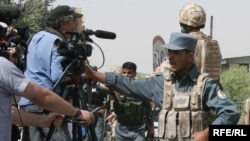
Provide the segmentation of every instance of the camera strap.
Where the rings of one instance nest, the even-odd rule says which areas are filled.
[[[66,38],[64,34],[63,33],[52,28],[48,28],[46,29],[45,30],[45,31],[55,35],[63,39],[64,40],[66,40]]]

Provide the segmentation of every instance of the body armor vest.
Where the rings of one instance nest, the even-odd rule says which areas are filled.
[[[192,133],[205,129],[214,119],[212,112],[207,112],[203,111],[202,103],[202,99],[203,89],[208,74],[203,73],[199,75],[196,83],[190,92],[180,92],[176,90],[174,80],[170,79],[170,75],[165,75],[164,87],[164,99],[162,109],[159,115],[159,139],[166,141],[185,141],[185,139],[190,139]]]
[[[198,69],[201,73],[207,73],[216,80],[219,80],[219,77],[221,69],[221,64],[222,56],[220,51],[220,47],[217,41],[212,39],[212,38],[199,31],[200,32],[191,32],[190,34],[198,39],[197,46],[195,52],[195,63]]]
[[[146,107],[145,103],[141,100],[133,98],[127,97],[124,96],[121,100],[121,98],[117,98],[120,100],[114,102],[114,110],[117,116],[117,119],[119,123],[129,126],[134,126],[142,124],[144,122],[144,118],[146,114]]]

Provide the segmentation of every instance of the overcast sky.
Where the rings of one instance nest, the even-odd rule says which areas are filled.
[[[213,16],[213,38],[218,40],[220,45],[223,58],[246,56],[250,56],[250,1],[248,0],[169,0],[56,0],[53,6],[60,5],[68,5],[74,7],[81,7],[83,11],[85,24],[86,28],[94,30],[101,30],[110,31],[116,33],[116,39],[112,40],[96,38],[95,36],[91,37],[102,49],[104,53],[105,61],[104,67],[99,70],[110,71],[110,68],[115,65],[120,65],[127,61],[132,61],[136,63],[138,67],[138,72],[145,73],[150,73],[153,71],[152,58],[153,54],[152,50],[153,38],[157,35],[161,35],[167,44],[171,32],[181,31],[180,30],[178,19],[180,9],[185,5],[191,3],[196,3],[202,5],[206,11],[207,17],[206,27],[202,31],[207,34],[210,34],[210,17]],[[98,48],[94,45],[92,45],[94,48],[92,56],[88,59],[95,65],[100,66],[102,62],[102,57]]]

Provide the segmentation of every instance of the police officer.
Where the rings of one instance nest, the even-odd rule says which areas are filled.
[[[125,95],[133,96],[145,100],[152,101],[158,106],[162,108],[159,117],[159,138],[162,140],[174,140],[183,141],[192,138],[196,141],[203,141],[208,140],[209,124],[215,125],[229,125],[236,124],[240,118],[240,114],[236,106],[226,95],[221,89],[214,79],[208,76],[204,73],[200,73],[194,63],[194,55],[197,42],[197,39],[190,35],[185,33],[173,32],[175,33],[171,33],[169,44],[162,46],[167,49],[170,68],[161,74],[157,74],[155,77],[151,77],[144,80],[138,80],[130,79],[126,77],[117,75],[111,72],[102,73],[100,72],[93,72],[86,64],[84,77],[89,77],[102,83],[105,83],[109,88],[120,92]]]
[[[154,135],[153,116],[152,109],[150,104],[148,101],[144,101],[137,98],[126,96],[121,93],[115,92],[113,105],[114,109],[115,117],[117,121],[115,129],[115,140],[118,141],[131,140],[135,141],[139,141],[146,140],[145,134],[146,130],[147,127],[148,129],[148,133],[152,136]],[[123,76],[125,76],[130,78],[135,79],[137,73],[136,71],[137,67],[135,63],[131,62],[126,62],[122,65],[121,74]]]

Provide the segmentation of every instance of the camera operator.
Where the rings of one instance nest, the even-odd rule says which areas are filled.
[[[17,46],[21,41],[21,37],[18,33],[18,30],[9,25],[12,23],[12,18],[18,18],[20,14],[19,12],[20,10],[16,7],[10,5],[2,4],[0,6],[1,10],[0,11],[0,56],[4,57],[9,60],[13,63],[20,68],[21,64],[21,55],[23,55],[19,52],[19,48]],[[36,125],[42,127],[47,127],[53,123],[57,127],[61,125],[64,117],[59,114],[53,113],[46,116],[37,115],[26,112],[19,109],[17,109],[17,102],[15,99],[19,98],[13,94],[12,99],[12,123],[11,139],[12,141],[16,141],[21,138],[20,131],[17,125]],[[38,118],[42,120],[37,121]]]
[[[0,55],[8,59],[14,63],[19,69],[23,70],[23,55],[25,48],[24,43],[20,43],[22,42],[22,37],[19,35],[18,30],[13,27],[6,24],[5,22],[1,21],[1,17],[0,20]]]
[[[51,89],[52,87],[63,74],[63,68],[61,62],[63,61],[64,57],[60,55],[57,51],[58,47],[55,42],[59,39],[63,41],[67,40],[68,36],[65,32],[76,32],[77,25],[78,20],[77,19],[82,17],[83,15],[75,12],[73,9],[68,6],[64,5],[63,6],[59,6],[51,10],[48,16],[47,23],[47,29],[43,30],[36,33],[32,36],[28,45],[26,59],[26,65],[24,70],[24,74],[32,80],[44,87]],[[52,135],[51,140],[58,141],[67,141],[71,140],[69,129],[67,123],[64,123],[61,127],[54,130]],[[48,128],[41,128],[37,127],[29,126],[29,139],[37,141],[43,141],[46,137],[48,133]],[[36,105],[31,101],[23,97],[22,97],[19,103],[20,107],[29,112],[34,112],[40,114],[46,114],[47,112],[42,108]],[[59,87],[55,90],[57,94],[62,94],[61,88]],[[67,79],[66,77],[63,81],[65,82]],[[24,134],[28,132],[25,130]]]
[[[16,108],[18,107],[14,105],[17,105],[16,101],[14,101],[13,97],[17,98],[16,96],[12,96],[12,124],[12,132],[11,139],[12,141],[16,141],[21,138],[19,129],[17,125],[21,125],[21,126],[25,125],[29,125],[43,127],[49,127],[52,123],[56,126],[54,127],[60,127],[62,123],[63,119],[63,117],[61,114],[53,113],[50,114],[45,116],[43,115],[38,115],[26,112]],[[11,61],[12,63],[17,64],[18,60],[16,53],[16,48],[14,47],[5,47],[8,49],[4,50],[6,49],[0,50],[3,51],[0,56],[2,55],[7,59]],[[8,27],[9,26],[5,23],[1,22],[1,28],[10,33],[12,32],[17,33],[17,30],[10,26]],[[5,32],[1,34],[1,35],[5,36]],[[3,42],[3,39],[7,39],[8,41],[8,37],[2,39]],[[37,119],[40,119],[38,122]]]
[[[94,120],[92,115],[88,111],[82,110],[78,110],[66,101],[59,96],[53,92],[45,88],[38,85],[23,75],[23,73],[12,63],[5,58],[0,56],[0,116],[0,126],[1,124],[0,133],[0,141],[11,141],[11,121],[12,117],[11,112],[11,99],[13,94],[17,96],[22,96],[33,101],[40,106],[41,106],[48,110],[69,116],[74,117],[80,120],[85,120],[88,126]],[[23,124],[33,124],[31,120],[29,121],[25,118],[30,118],[34,120],[34,115],[28,114],[22,115],[22,110],[20,115],[24,117]],[[13,114],[14,122],[18,123],[17,118],[15,118],[15,114]],[[41,120],[41,118],[37,119],[35,120]],[[30,117],[25,116],[27,115]],[[36,122],[39,123],[39,121]],[[45,125],[40,125],[43,126]]]

